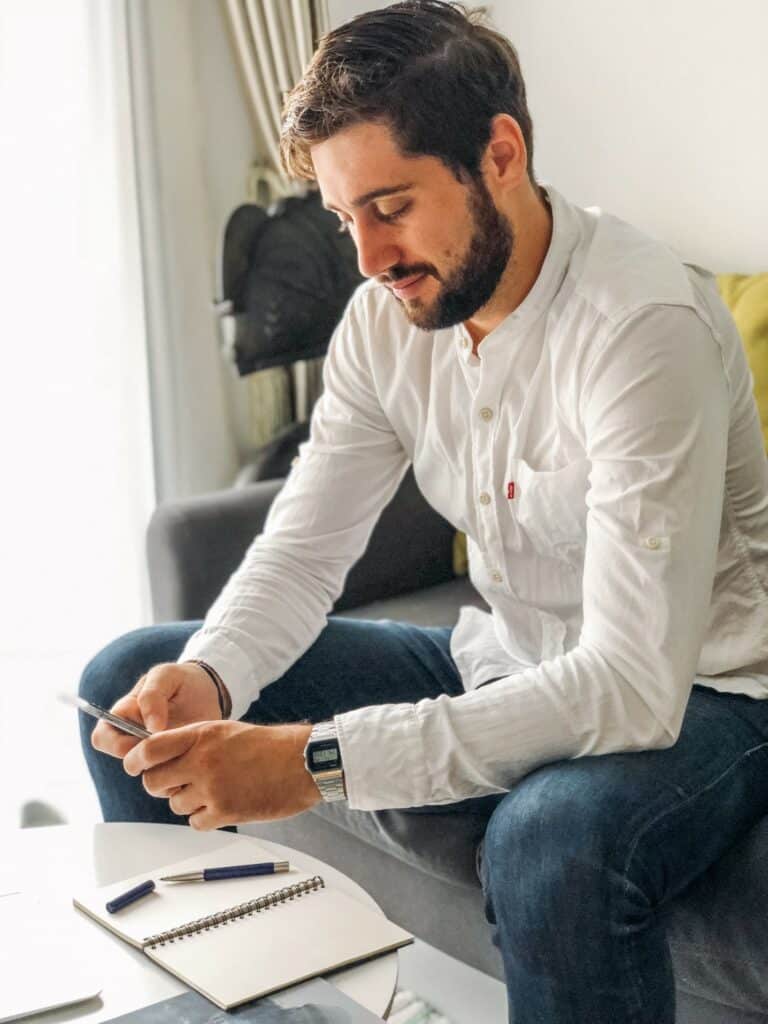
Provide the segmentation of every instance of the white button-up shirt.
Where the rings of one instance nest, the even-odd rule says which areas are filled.
[[[465,685],[464,695],[362,708],[336,716],[350,805],[359,810],[437,804],[504,791],[540,764],[579,756],[667,747],[675,743],[693,682],[725,691],[768,697],[768,470],[748,368],[736,328],[707,272],[682,262],[668,248],[598,208],[580,209],[545,185],[553,216],[553,236],[539,276],[521,305],[482,341],[476,356],[463,326],[427,333],[412,326],[388,289],[369,281],[356,291],[331,342],[324,369],[324,391],[313,412],[311,434],[257,537],[179,659],[203,658],[220,671],[239,715],[315,641],[354,561],[362,554],[380,511],[394,494],[410,462],[425,498],[467,536],[471,579],[493,612],[465,607],[452,634],[451,651]]]

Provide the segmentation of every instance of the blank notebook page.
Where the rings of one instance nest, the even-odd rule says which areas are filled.
[[[220,1005],[230,1007],[291,984],[410,942],[411,935],[384,917],[337,890],[319,889],[292,900],[215,928],[160,946],[146,948],[146,954]]]

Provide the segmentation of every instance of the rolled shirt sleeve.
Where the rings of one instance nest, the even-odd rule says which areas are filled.
[[[715,571],[723,498],[729,414],[729,387],[718,340],[709,325],[690,307],[663,305],[644,308],[611,330],[577,382],[585,450],[590,463],[583,581],[583,625],[578,644],[567,653],[460,696],[360,709],[336,716],[345,766],[350,806],[361,810],[447,803],[506,790],[539,765],[560,759],[671,746],[678,736],[704,638]]]
[[[381,511],[392,498],[407,469],[409,459],[381,409],[369,368],[365,347],[372,341],[360,290],[353,297],[331,341],[323,369],[323,392],[313,411],[309,440],[300,446],[298,458],[270,510],[263,532],[258,536],[206,615],[202,628],[190,638],[178,661],[195,657],[210,663],[220,674],[232,696],[234,718],[242,716],[264,686],[280,677],[312,644],[326,624],[328,614],[343,588],[348,571],[362,554]]]

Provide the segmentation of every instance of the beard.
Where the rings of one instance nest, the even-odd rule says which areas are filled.
[[[419,272],[429,273],[442,284],[437,296],[429,305],[417,298],[411,303],[402,303],[406,316],[416,326],[426,331],[434,331],[454,326],[470,318],[491,299],[512,256],[515,240],[512,227],[499,211],[482,179],[476,179],[469,188],[468,204],[472,220],[472,233],[464,256],[459,264],[442,279],[434,266],[426,265],[389,272],[389,278],[402,280]]]

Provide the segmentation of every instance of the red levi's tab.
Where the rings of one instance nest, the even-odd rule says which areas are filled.
[[[507,486],[507,497],[511,500],[515,498],[515,482],[509,482]]]

